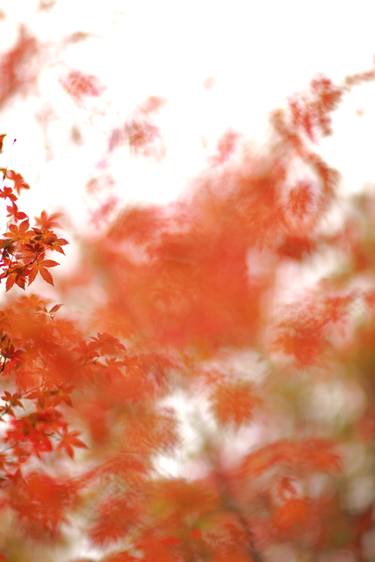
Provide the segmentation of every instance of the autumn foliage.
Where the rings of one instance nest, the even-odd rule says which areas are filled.
[[[375,554],[368,546],[374,533],[374,483],[375,387],[374,194],[356,196],[337,227],[328,227],[330,213],[340,205],[339,173],[319,156],[318,140],[332,133],[331,115],[355,85],[374,78],[374,71],[347,77],[341,86],[324,77],[314,78],[307,93],[291,98],[285,108],[271,115],[272,134],[267,152],[258,154],[245,147],[239,164],[230,164],[239,139],[232,130],[225,134],[206,170],[183,197],[168,206],[125,207],[113,219],[103,216],[96,234],[81,238],[79,266],[65,274],[55,256],[63,257],[70,233],[63,234],[64,216],[44,210],[33,220],[22,208],[22,191],[31,189],[21,171],[2,167],[1,197],[5,219],[1,240],[0,276],[3,296],[0,308],[0,521],[0,559],[10,562],[36,560],[78,562],[75,543],[103,562],[276,562],[304,560],[324,562],[370,561]],[[165,103],[154,95],[136,109],[134,118],[109,133],[108,153],[127,147],[137,155],[150,156],[160,133],[151,118]],[[18,68],[24,57],[37,53],[37,43],[22,29],[15,47],[1,58],[0,105],[26,87]],[[61,86],[76,103],[102,94],[104,88],[94,76],[73,70],[61,78]],[[301,273],[330,253],[334,252],[337,268],[310,288],[300,287]],[[56,286],[53,299],[43,295],[46,285]],[[74,302],[84,300],[85,309],[77,315]],[[2,150],[7,132],[0,136]]]

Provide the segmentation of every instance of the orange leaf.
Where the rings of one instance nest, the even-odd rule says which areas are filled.
[[[16,279],[16,274],[14,273],[10,273],[12,274],[8,275],[6,283],[6,291],[8,291],[12,288],[14,284]]]
[[[42,267],[39,271],[43,279],[48,283],[52,285],[54,285],[53,278],[51,274],[47,269],[43,268]]]
[[[38,268],[37,265],[34,265],[31,270],[28,276],[28,281],[29,285],[34,281],[36,277],[38,272]]]
[[[43,260],[41,263],[42,266],[47,268],[54,267],[60,265],[59,263],[53,260]]]
[[[255,395],[253,387],[249,383],[243,382],[230,382],[219,385],[214,392],[211,400],[214,414],[218,422],[225,424],[232,423],[238,426],[248,422],[252,417],[254,406],[259,403],[259,398]]]

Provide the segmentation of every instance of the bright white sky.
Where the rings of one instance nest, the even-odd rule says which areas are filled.
[[[103,173],[96,167],[104,155],[110,129],[123,123],[148,96],[155,95],[166,97],[167,103],[157,117],[166,151],[166,157],[160,163],[155,159],[129,155],[125,147],[113,155],[109,169],[116,182],[116,191],[126,201],[169,201],[185,188],[189,180],[206,167],[208,157],[213,155],[218,138],[230,127],[251,139],[262,140],[267,130],[267,115],[270,110],[283,105],[289,95],[304,89],[314,75],[321,72],[340,82],[346,74],[369,69],[375,50],[373,16],[374,0],[189,0],[58,0],[51,9],[37,12],[38,0],[1,0],[0,5],[9,16],[1,24],[1,42],[5,45],[15,37],[15,23],[24,21],[40,40],[54,44],[49,50],[50,63],[42,72],[37,95],[17,101],[2,113],[2,128],[18,138],[9,158],[11,166],[18,168],[34,187],[27,200],[31,212],[64,206],[77,224],[84,225],[87,217],[87,203],[84,186],[89,179]],[[357,189],[373,178],[375,127],[375,86],[360,87],[343,106],[335,123],[336,137],[324,143],[325,156],[343,172],[345,189]],[[107,88],[102,98],[90,101],[80,109],[61,87],[59,80],[71,68],[97,75]],[[93,37],[59,52],[56,43],[76,30],[92,33]],[[44,135],[34,115],[47,110],[51,115],[47,131],[52,153],[47,161]],[[69,141],[71,125],[78,125],[82,131],[83,145],[78,147]],[[213,81],[211,88],[204,88],[204,82],[211,77]],[[365,110],[364,116],[358,116],[357,109]]]

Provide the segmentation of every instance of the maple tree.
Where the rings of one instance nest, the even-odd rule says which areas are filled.
[[[340,86],[321,76],[312,81],[308,93],[292,98],[286,108],[272,113],[273,136],[267,151],[260,155],[246,149],[239,164],[230,165],[239,138],[232,130],[223,135],[205,173],[185,196],[167,206],[127,207],[108,220],[106,207],[94,215],[105,223],[94,236],[82,237],[80,260],[76,270],[58,279],[55,301],[32,289],[39,283],[55,285],[56,253],[63,255],[69,236],[60,234],[64,217],[44,210],[33,222],[21,206],[22,190],[31,189],[19,171],[3,168],[0,193],[6,215],[1,242],[0,281],[5,293],[0,308],[0,441],[0,559],[12,562],[40,559],[79,562],[69,548],[80,539],[96,549],[92,557],[103,562],[247,562],[314,561],[325,562],[369,561],[373,558],[374,508],[373,476],[375,421],[373,372],[375,333],[374,248],[374,194],[354,196],[338,227],[326,228],[331,213],[340,205],[339,174],[319,156],[318,139],[332,134],[331,115],[354,86],[375,78],[374,70],[347,77]],[[136,110],[135,118],[109,133],[108,154],[126,142],[134,152],[149,156],[160,132],[148,118],[165,103],[154,95]],[[26,45],[36,52],[37,44],[22,30],[19,41],[1,62],[10,80],[0,87],[1,103],[25,85],[15,67]],[[102,87],[93,75],[70,71],[60,84],[76,102],[101,95]],[[298,288],[301,272],[330,251],[335,253],[337,268],[310,288]],[[87,302],[78,319],[73,304],[77,294]],[[324,397],[334,394],[326,409]],[[92,179],[92,190],[101,182]]]

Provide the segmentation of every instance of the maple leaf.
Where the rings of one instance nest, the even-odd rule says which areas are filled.
[[[30,400],[37,400],[38,408],[42,410],[49,408],[53,408],[61,404],[65,404],[72,407],[72,403],[70,395],[73,389],[73,386],[63,385],[59,385],[50,387],[47,385],[43,385],[38,388],[27,392],[26,397]]]
[[[259,399],[256,395],[252,386],[245,382],[230,382],[221,384],[216,386],[211,399],[212,407],[215,416],[220,423],[227,424],[233,423],[238,426],[247,422],[252,418],[254,407],[259,404]]]
[[[7,278],[6,283],[6,291],[8,291],[12,288],[14,284],[17,284],[20,288],[25,289],[27,276],[28,274],[28,270],[27,266],[23,265],[19,265],[16,263],[9,266],[7,271],[1,275]]]
[[[16,191],[18,195],[20,193],[22,189],[30,189],[30,188],[29,184],[25,181],[22,175],[18,173],[13,170],[8,169],[6,173],[6,178],[11,180],[13,183],[13,187]]]
[[[118,354],[123,353],[126,349],[124,345],[116,338],[109,334],[105,333],[99,333],[96,337],[92,338],[92,342],[94,349],[96,348],[100,354],[105,355],[114,355],[118,356]]]
[[[7,198],[11,201],[13,202],[17,200],[17,197],[14,195],[13,190],[12,188],[6,186],[1,190],[0,191],[0,198]],[[7,170],[1,169],[5,172]]]
[[[137,522],[139,511],[139,507],[134,498],[128,497],[121,498],[106,499],[100,507],[96,523],[89,533],[91,540],[96,544],[104,544],[114,542],[125,535],[133,525]]]
[[[153,142],[157,138],[159,137],[159,131],[157,127],[146,121],[142,122],[138,120],[133,120],[125,124],[125,134],[128,141],[129,145],[133,150],[137,151]]]
[[[29,230],[29,223],[28,219],[21,221],[20,225],[11,224],[8,231],[4,235],[5,237],[10,239],[13,241],[19,241],[26,242],[30,239],[33,234],[33,230]]]
[[[91,96],[95,97],[100,95],[104,89],[95,76],[88,74],[83,73],[77,70],[72,70],[61,82],[65,90],[74,98],[78,100],[85,96]]]
[[[34,281],[38,273],[39,273],[44,280],[48,283],[52,285],[54,284],[52,275],[47,268],[55,267],[59,265],[59,263],[53,260],[45,259],[37,260],[33,265],[28,276],[29,285]]]
[[[37,226],[41,228],[43,230],[49,230],[60,226],[60,222],[59,222],[62,217],[62,213],[58,212],[54,213],[50,215],[47,214],[46,211],[42,211],[41,215],[39,217],[35,217],[35,221]]]
[[[0,88],[0,104],[3,105],[17,92],[24,90],[28,85],[34,81],[36,73],[34,66],[29,64],[30,60],[38,53],[39,47],[38,43],[35,37],[31,36],[23,24],[20,28],[19,35],[15,44],[11,49],[1,54],[0,61],[0,74],[5,78],[1,81]]]
[[[7,216],[14,219],[16,221],[26,219],[27,217],[26,213],[19,211],[17,206],[14,202],[12,206],[7,206],[7,210],[8,212]]]
[[[87,450],[87,445],[83,441],[79,439],[80,431],[64,431],[60,438],[60,441],[58,445],[58,450],[64,450],[68,454],[70,458],[74,459],[74,447],[79,448],[86,448]]]
[[[17,392],[13,394],[6,390],[5,390],[2,396],[1,397],[2,400],[7,403],[6,406],[1,408],[3,414],[8,414],[13,416],[14,414],[13,408],[18,407],[24,408],[23,404],[21,401],[21,394]]]
[[[12,496],[10,502],[10,506],[19,516],[22,522],[31,533],[37,536],[42,535],[56,536],[59,527],[65,518],[65,511],[72,503],[76,495],[76,487],[69,482],[62,482],[45,474],[36,472],[32,472],[22,479],[18,478],[13,487],[12,485]]]
[[[47,230],[46,237],[47,238],[46,243],[47,243],[49,248],[60,253],[65,254],[64,251],[61,246],[67,245],[68,241],[63,238],[59,238],[58,239],[56,235],[51,236],[49,233],[51,232]]]

